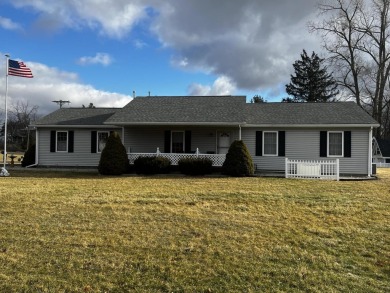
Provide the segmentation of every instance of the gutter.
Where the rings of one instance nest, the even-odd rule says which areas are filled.
[[[245,125],[245,122],[231,122],[227,123],[223,122],[131,122],[133,123],[125,122],[113,122],[115,123],[110,122],[111,124],[125,126],[177,126],[230,126]]]
[[[99,129],[106,128],[121,128],[114,125],[75,125],[55,125],[57,124],[51,125],[41,125],[37,124],[39,125],[30,125],[31,127],[42,128],[90,128],[95,128]]]
[[[248,127],[267,128],[318,128],[322,127],[327,128],[352,128],[350,127],[357,128],[363,128],[372,127],[370,128],[376,127],[374,128],[381,126],[378,124],[246,124],[242,126],[244,127]]]
[[[369,140],[368,157],[368,177],[371,177],[372,173],[372,151],[373,133],[373,128],[372,126],[369,132]]]

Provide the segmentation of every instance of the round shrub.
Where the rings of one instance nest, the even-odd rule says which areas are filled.
[[[240,140],[235,140],[231,145],[229,149],[224,163],[222,167],[222,172],[223,174],[237,177],[253,175],[254,171],[254,167],[252,159],[248,150],[245,144]]]
[[[25,153],[21,162],[21,166],[24,167],[26,167],[35,164],[35,163],[36,145],[34,144],[30,146]]]
[[[134,168],[136,173],[139,174],[149,175],[158,174],[164,174],[169,173],[170,169],[171,163],[169,159],[164,157],[149,157],[145,156],[147,157],[141,157],[137,158],[134,162]]]
[[[117,132],[113,132],[109,137],[103,150],[100,159],[99,163],[98,168],[99,173],[103,175],[120,175],[126,172],[128,168],[129,162],[125,147],[122,143],[119,135]]]
[[[179,169],[182,174],[196,176],[196,175],[200,175],[211,174],[212,172],[212,162],[210,159],[206,158],[181,158],[178,163]]]

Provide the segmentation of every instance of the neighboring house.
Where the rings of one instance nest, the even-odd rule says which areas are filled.
[[[220,165],[233,140],[242,139],[249,149],[257,169],[267,171],[285,171],[285,158],[307,160],[340,159],[340,174],[372,175],[371,165],[372,155],[371,144],[373,127],[378,127],[377,122],[353,102],[323,103],[246,103],[246,96],[204,96],[190,97],[136,97],[122,109],[84,109],[62,108],[36,122],[37,136],[37,164],[48,166],[97,166],[99,159],[99,153],[109,132],[114,130],[119,132],[131,160],[143,153],[169,153],[172,159],[179,157],[182,153],[207,155]]]
[[[378,139],[374,138],[373,141],[373,163],[382,164],[389,164],[390,167],[390,140]]]

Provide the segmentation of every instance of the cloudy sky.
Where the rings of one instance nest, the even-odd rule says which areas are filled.
[[[9,100],[11,104],[18,100],[28,101],[30,105],[38,105],[40,114],[45,114],[58,108],[52,100],[70,100],[70,106],[77,107],[91,103],[99,107],[122,107],[131,99],[133,91],[138,95],[190,95],[219,95],[234,94],[247,95],[249,100],[254,94],[260,94],[270,101],[278,101],[285,96],[285,84],[289,82],[293,62],[298,59],[302,50],[320,52],[320,42],[317,36],[308,33],[307,22],[316,17],[315,0],[185,0],[55,0],[0,0],[0,65],[4,74],[0,74],[0,111],[4,109],[5,81],[5,53],[11,54],[11,59],[24,61],[33,71],[34,79],[9,77]]]

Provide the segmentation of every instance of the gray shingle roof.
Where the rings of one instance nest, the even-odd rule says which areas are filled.
[[[247,104],[245,96],[214,96],[166,97],[138,97],[134,99],[123,108],[66,108],[60,109],[44,117],[36,122],[36,126],[58,125],[81,126],[117,125],[146,124],[203,124],[207,125],[220,124],[228,125],[237,124],[273,126],[316,125],[357,125],[378,126],[377,122],[354,102],[318,103],[269,103]]]
[[[246,120],[246,124],[263,125],[320,125],[353,124],[366,125],[377,124],[377,122],[354,102],[336,102],[332,103],[268,103],[246,104],[246,111],[247,115]]]
[[[244,121],[244,109],[246,101],[246,96],[195,96],[185,97],[160,96],[156,97],[138,97],[134,99],[122,109],[106,121],[107,124],[124,123],[128,124],[137,123],[235,123]]]
[[[38,120],[34,125],[38,126],[49,125],[65,125],[76,126],[83,125],[87,126],[98,125],[103,125],[103,123],[119,109],[115,108],[62,108]]]

